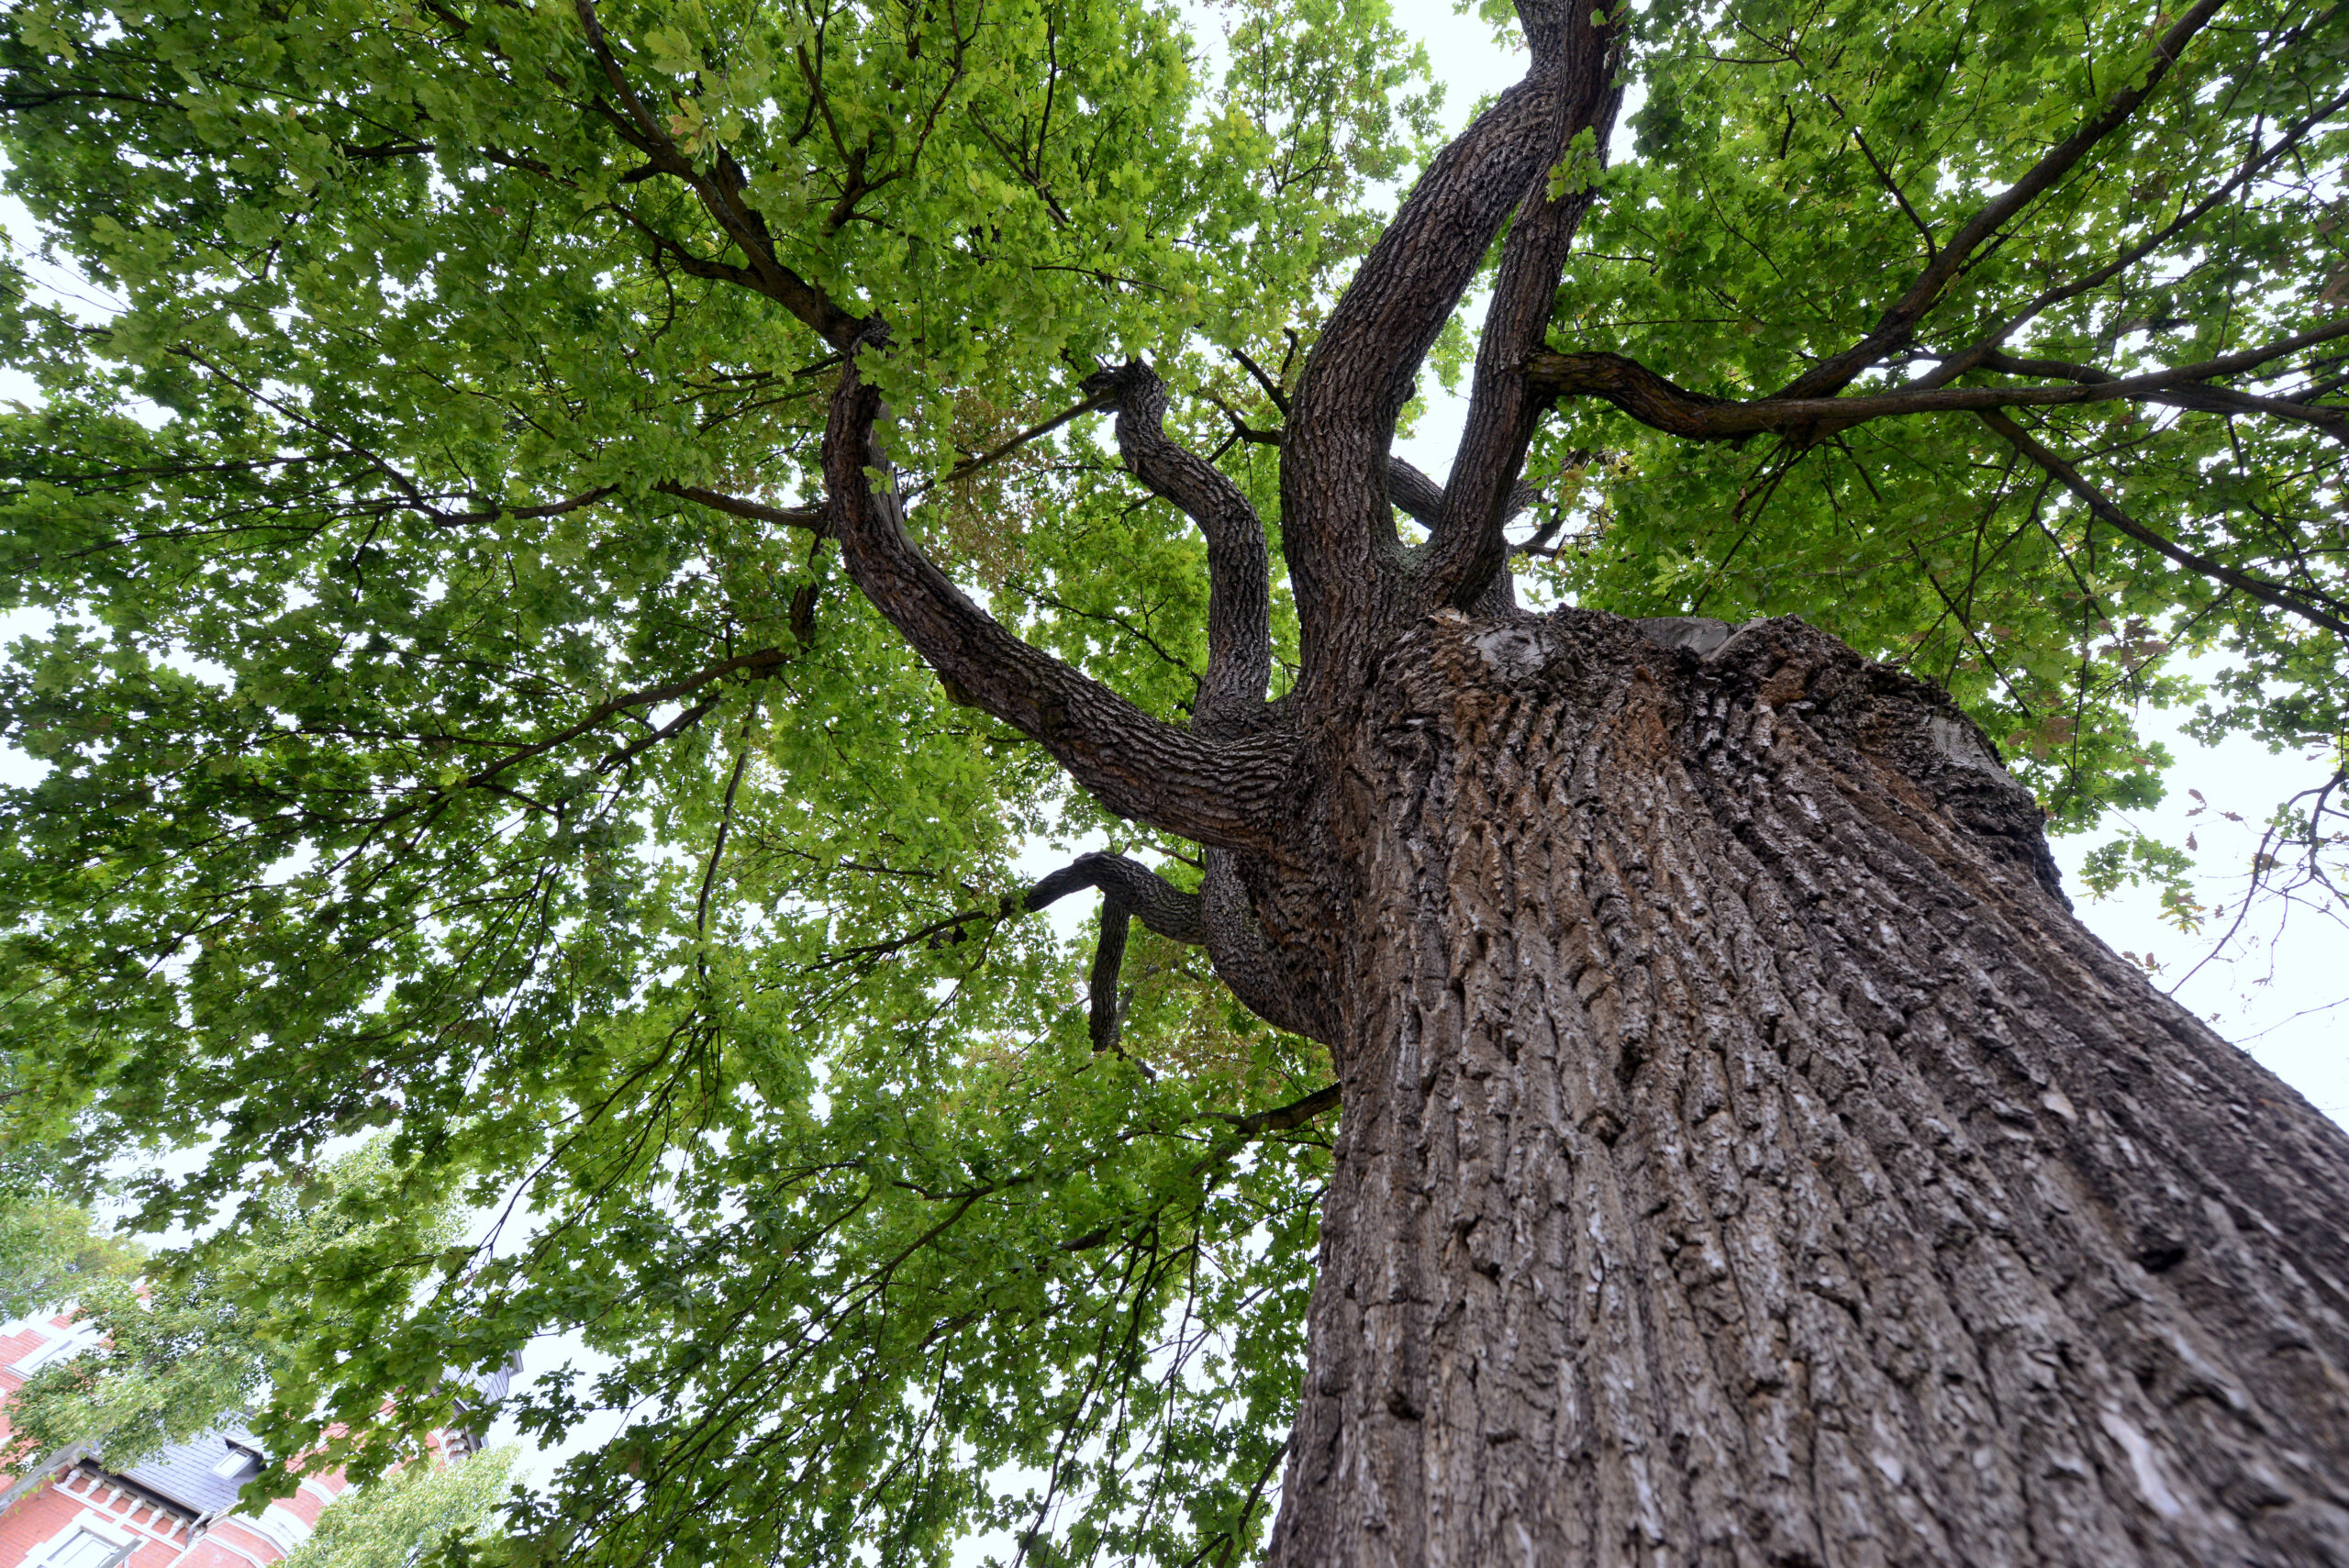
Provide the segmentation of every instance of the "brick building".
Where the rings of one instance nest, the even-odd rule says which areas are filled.
[[[67,1450],[0,1489],[0,1568],[254,1568],[277,1562],[307,1538],[321,1511],[347,1488],[340,1472],[303,1478],[294,1496],[273,1500],[258,1511],[238,1509],[239,1492],[270,1460],[251,1433],[227,1423],[186,1443],[174,1445],[138,1464],[112,1470],[102,1456]],[[91,1343],[92,1330],[60,1315],[0,1325],[0,1404],[33,1372]],[[500,1373],[479,1385],[482,1397],[492,1401],[503,1396],[511,1373]],[[470,1445],[452,1435],[449,1457],[462,1457]]]

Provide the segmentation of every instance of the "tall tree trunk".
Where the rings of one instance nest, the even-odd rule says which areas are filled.
[[[2302,1564],[2349,1562],[2349,1251],[2341,1231],[2349,1140],[2279,1081],[2152,987],[2071,917],[2030,798],[1944,698],[1798,624],[1633,623],[1580,612],[1496,624],[1442,611],[1397,642],[1361,709],[1320,832],[1353,878],[1336,964],[1343,1109],[1305,1386],[1271,1558],[1277,1564]]]

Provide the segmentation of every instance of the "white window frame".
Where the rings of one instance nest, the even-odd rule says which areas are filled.
[[[85,1509],[57,1534],[37,1547],[24,1559],[21,1568],[44,1568],[80,1535],[87,1534],[110,1543],[117,1549],[140,1543],[143,1538],[94,1510]]]
[[[8,1370],[17,1374],[28,1376],[50,1362],[69,1358],[98,1343],[103,1337],[100,1326],[92,1319],[81,1318],[62,1329],[45,1320],[33,1325],[44,1335],[44,1343],[11,1364]]]

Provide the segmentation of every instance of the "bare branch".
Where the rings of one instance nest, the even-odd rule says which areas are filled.
[[[1288,1104],[1245,1116],[1230,1115],[1226,1117],[1244,1138],[1252,1140],[1303,1125],[1339,1106],[1341,1099],[1341,1084],[1332,1084]]]
[[[2349,637],[2349,622],[2318,606],[2299,592],[2268,582],[2176,545],[2130,517],[2067,463],[2002,413],[1985,410],[1980,417],[2014,447],[2087,504],[2097,517],[2183,567],[2238,590],[2261,602],[2299,617],[2343,636]]]
[[[834,397],[823,447],[830,529],[841,540],[844,563],[863,594],[939,673],[979,707],[1038,742],[1112,811],[1197,841],[1250,848],[1264,846],[1292,759],[1284,744],[1267,738],[1211,739],[1154,718],[1083,674],[1013,635],[955,587],[907,536],[891,464],[874,437],[884,406],[851,355]],[[875,326],[860,345],[868,356],[884,349],[886,332]]]
[[[991,465],[1022,446],[1056,429],[1080,416],[1102,406],[1103,398],[1089,396],[1060,414],[1029,428],[985,452],[959,464],[936,482],[926,482],[907,490],[906,500],[915,499],[939,484],[953,484]]]
[[[1050,875],[1016,899],[1019,908],[1037,912],[1073,892],[1097,888],[1119,901],[1151,930],[1170,940],[1191,945],[1205,944],[1208,936],[1198,895],[1181,890],[1144,864],[1125,856],[1095,851],[1080,856],[1068,866]]]
[[[1195,725],[1212,730],[1241,721],[1264,701],[1270,675],[1269,561],[1263,526],[1250,503],[1219,470],[1168,439],[1162,427],[1167,401],[1163,384],[1150,366],[1138,361],[1089,376],[1084,384],[1088,394],[1117,409],[1116,435],[1125,465],[1153,493],[1173,503],[1197,522],[1207,539],[1209,583],[1208,668],[1195,707]]]
[[[1423,525],[1433,528],[1444,514],[1445,492],[1431,478],[1405,459],[1390,454],[1388,472],[1388,499],[1393,506]],[[1511,488],[1501,515],[1504,523],[1517,517],[1541,498],[1541,490],[1521,479]]]

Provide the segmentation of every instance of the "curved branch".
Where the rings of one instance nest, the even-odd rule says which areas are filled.
[[[1442,517],[1446,493],[1431,477],[1406,460],[1390,454],[1388,473],[1388,499],[1393,506],[1421,524],[1431,528]],[[1542,490],[1521,479],[1513,485],[1502,508],[1502,519],[1505,523],[1518,517],[1541,498]]]
[[[2027,361],[2008,361],[2019,367],[2076,378],[2067,385],[1934,387],[1856,395],[1798,398],[1781,395],[1753,401],[1724,400],[1681,387],[1627,358],[1610,353],[1542,353],[1528,362],[1528,381],[1546,397],[1598,396],[1653,428],[1695,440],[1732,440],[1769,432],[1809,440],[1882,417],[1942,412],[1979,412],[2004,407],[2071,406],[2109,401],[2142,401],[2224,412],[2255,412],[2315,425],[2337,439],[2349,440],[2349,408],[2255,396],[2206,384],[2219,376],[2239,374],[2307,347],[2349,336],[2348,319],[2254,349],[2183,367],[2133,376],[2083,379],[2104,373],[2083,367]]]
[[[812,531],[820,537],[826,529],[826,510],[822,506],[782,508],[703,488],[663,481],[652,486],[656,492],[699,505],[731,516]]]
[[[1118,410],[1115,429],[1124,464],[1154,494],[1171,502],[1197,522],[1207,540],[1209,582],[1208,667],[1195,707],[1195,726],[1219,729],[1263,702],[1270,678],[1269,562],[1263,526],[1249,502],[1223,473],[1166,437],[1162,427],[1167,401],[1163,384],[1148,363],[1138,361],[1087,377],[1084,390]]]
[[[1043,880],[1016,902],[1029,911],[1040,910],[1070,892],[1095,886],[1103,892],[1098,940],[1088,978],[1088,1034],[1096,1052],[1117,1050],[1124,1010],[1119,984],[1130,919],[1139,915],[1147,928],[1173,940],[1197,945],[1207,939],[1198,895],[1183,892],[1145,866],[1126,857],[1097,851],[1088,853]]]
[[[1335,1047],[1336,1029],[1304,1006],[1264,936],[1239,873],[1237,860],[1230,851],[1209,847],[1204,854],[1205,873],[1200,900],[1206,930],[1206,944],[1217,975],[1247,1008],[1275,1027]]]
[[[1208,935],[1199,895],[1183,891],[1141,862],[1119,854],[1092,851],[1047,877],[1016,900],[1019,907],[1030,912],[1039,911],[1071,893],[1095,888],[1119,902],[1153,933],[1189,945],[1205,944]]]
[[[859,588],[939,674],[979,707],[1042,745],[1075,780],[1119,814],[1205,844],[1264,848],[1290,763],[1283,745],[1267,738],[1208,738],[1152,717],[1083,674],[1016,637],[963,595],[907,538],[890,462],[874,438],[885,407],[852,354],[832,402],[823,447],[829,528],[841,540],[843,562]],[[858,344],[868,354],[883,349],[886,333],[876,325]]]

